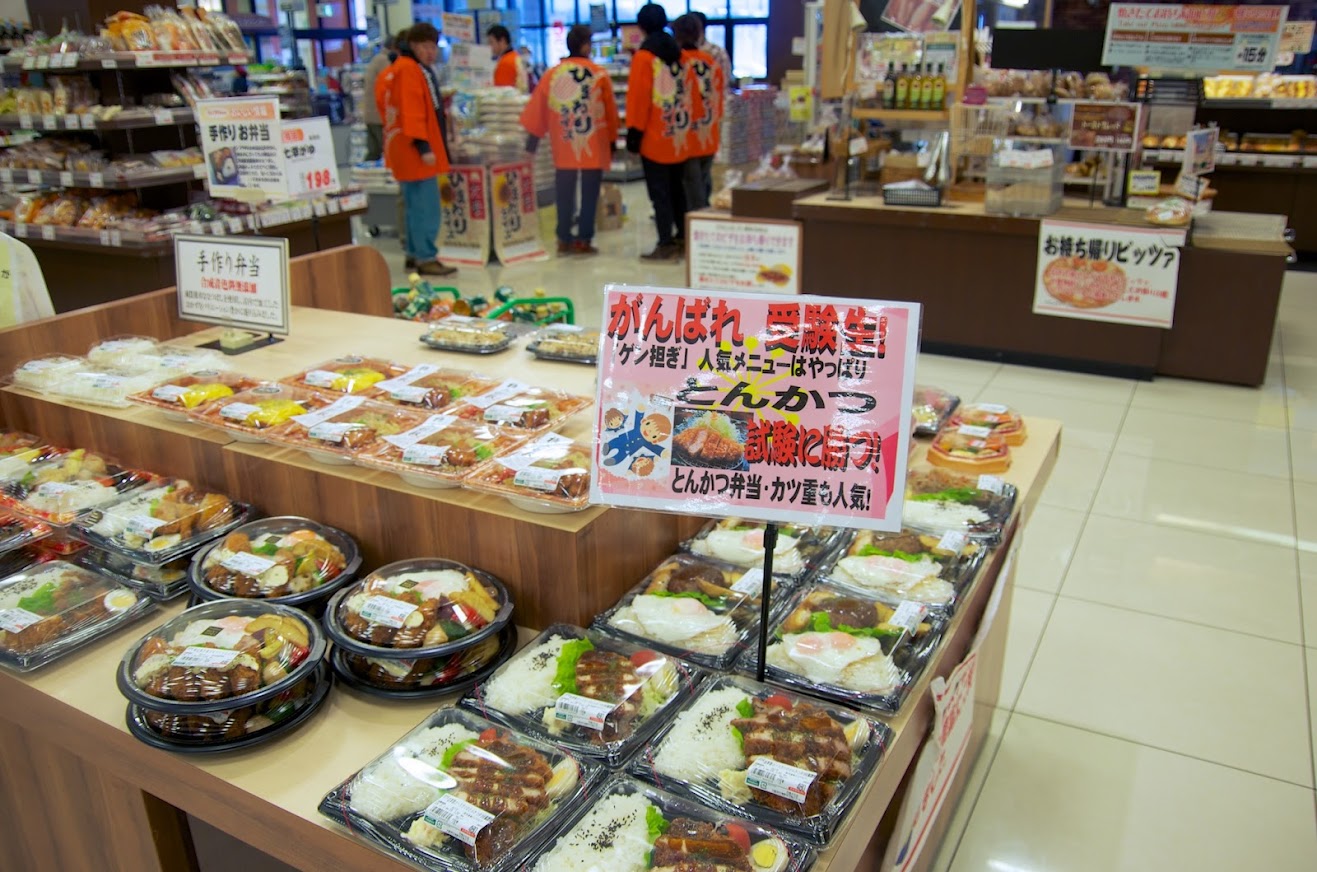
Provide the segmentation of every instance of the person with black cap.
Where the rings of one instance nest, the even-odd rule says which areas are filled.
[[[686,201],[683,189],[684,165],[690,151],[691,106],[679,48],[675,39],[666,32],[667,18],[664,7],[648,2],[638,11],[637,22],[645,36],[631,63],[626,104],[627,150],[641,157],[648,194],[654,209],[658,240],[656,247],[642,258],[648,260],[672,260],[681,256],[684,243]]]

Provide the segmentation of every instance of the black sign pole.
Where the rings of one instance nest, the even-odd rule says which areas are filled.
[[[761,682],[765,680],[766,658],[766,650],[768,643],[770,604],[772,593],[773,563],[774,552],[779,529],[775,523],[767,523],[764,532],[764,548],[763,583],[761,594],[761,610],[756,679]]]

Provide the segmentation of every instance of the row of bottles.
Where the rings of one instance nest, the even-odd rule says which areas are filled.
[[[946,79],[943,66],[930,64],[917,64],[912,72],[909,64],[902,64],[899,74],[894,64],[890,65],[883,86],[883,107],[888,109],[943,110],[946,93]]]
[[[32,34],[32,29],[29,23],[12,20],[0,21],[0,51],[6,51],[21,48]]]

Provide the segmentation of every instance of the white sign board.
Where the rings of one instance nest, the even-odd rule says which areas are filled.
[[[445,36],[451,41],[471,43],[478,43],[475,20],[474,16],[455,13],[444,12],[441,17],[442,29]]]
[[[207,173],[207,189],[212,196],[242,199],[269,199],[287,197],[286,171],[282,147],[282,129],[278,96],[198,100],[195,108]]]
[[[315,117],[284,122],[282,135],[284,160],[289,194],[295,197],[306,195],[319,195],[335,193],[341,190],[336,158],[329,121],[326,117]]]
[[[1279,40],[1289,12],[1285,5],[1259,6],[1237,6],[1113,3],[1109,10],[1101,63],[1105,66],[1144,66],[1160,70],[1270,72],[1275,66]]]
[[[454,85],[460,88],[474,89],[491,87],[493,82],[493,72],[495,63],[488,47],[477,43],[460,43],[451,46],[449,63],[452,73]]]
[[[687,241],[687,283],[693,289],[790,294],[801,294],[801,225],[792,221],[750,221],[693,213],[688,216]]]
[[[1143,228],[1043,219],[1040,223],[1033,313],[1080,319],[1165,328],[1172,327],[1181,250],[1185,243],[1186,230],[1174,228]]]
[[[176,235],[174,239],[179,319],[286,335],[290,327],[290,290],[288,240],[281,238],[242,237],[201,235]]]

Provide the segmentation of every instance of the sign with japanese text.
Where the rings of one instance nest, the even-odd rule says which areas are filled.
[[[687,284],[696,289],[800,294],[801,228],[797,221],[743,221],[707,214],[690,213],[687,217]]]
[[[1159,196],[1161,189],[1161,174],[1159,170],[1153,169],[1136,169],[1129,172],[1127,189],[1130,196]]]
[[[1181,249],[1186,241],[1186,230],[1170,228],[1145,228],[1045,219],[1041,220],[1033,313],[1107,322],[1171,328],[1174,309]]]
[[[1144,66],[1159,70],[1178,70],[1264,72],[1274,69],[1280,36],[1289,13],[1286,6],[1147,4],[1112,3],[1109,10],[1101,63],[1105,66]]]
[[[288,193],[293,196],[314,195],[335,193],[341,190],[329,119],[325,117],[314,117],[283,122],[282,138]]]
[[[1075,149],[1132,152],[1139,140],[1141,108],[1138,104],[1130,103],[1087,101],[1076,101],[1072,109],[1068,139],[1069,148]]]
[[[242,199],[270,199],[286,197],[288,189],[283,152],[282,130],[278,96],[228,98],[197,100],[195,107],[201,147],[205,158],[207,190],[212,196]]]
[[[605,290],[591,499],[593,503],[702,515],[891,531],[900,529],[910,432],[909,421],[921,312],[919,304],[820,297],[783,297],[610,285]]]
[[[1213,126],[1188,131],[1186,135],[1186,144],[1182,172],[1187,175],[1200,176],[1210,173],[1214,170],[1216,149],[1219,136],[1219,128]]]
[[[530,261],[545,260],[549,257],[540,233],[532,164],[528,161],[492,165],[489,169],[489,189],[491,193],[494,228],[494,251],[503,265]]]
[[[456,13],[444,12],[441,16],[443,34],[451,41],[457,41],[469,43],[478,43],[474,16]]]
[[[483,267],[489,260],[490,242],[489,207],[484,166],[454,165],[447,174],[439,177],[442,220],[438,246],[442,261],[458,264]]]
[[[290,296],[288,239],[242,236],[178,235],[174,237],[179,319],[286,335],[290,327]]]
[[[1287,21],[1284,25],[1278,47],[1278,52],[1288,52],[1292,54],[1306,54],[1312,50],[1315,29],[1317,29],[1317,22],[1310,21]]]
[[[493,80],[494,61],[489,48],[479,43],[458,43],[450,47],[449,65],[452,76],[453,85],[459,88],[472,89],[487,88],[492,86]]]

